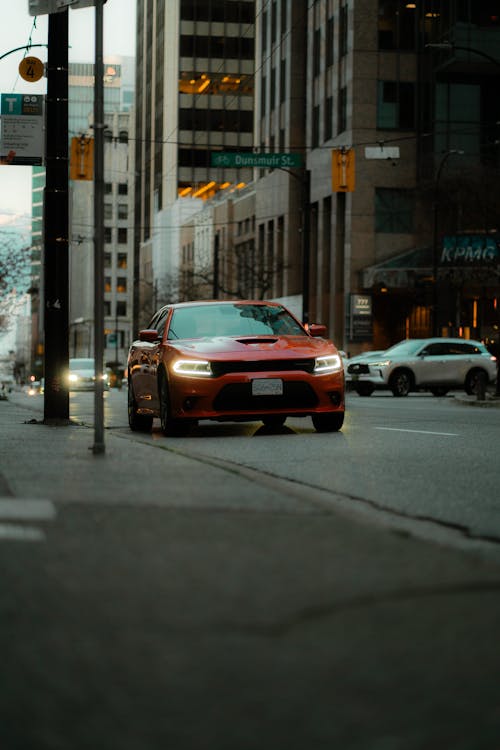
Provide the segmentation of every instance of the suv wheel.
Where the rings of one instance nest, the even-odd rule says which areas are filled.
[[[488,382],[488,377],[485,371],[481,369],[474,369],[469,372],[466,377],[465,384],[465,392],[469,395],[477,395],[478,391],[484,381],[485,386]]]
[[[392,392],[395,397],[404,397],[409,394],[413,387],[413,375],[409,370],[401,369],[395,371],[391,376],[389,383],[389,386]]]

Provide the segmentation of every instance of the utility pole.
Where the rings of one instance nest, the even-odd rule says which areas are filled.
[[[103,136],[104,126],[104,88],[103,77],[104,73],[103,56],[103,0],[95,0],[95,58],[94,81],[94,136],[95,140],[94,155],[94,348],[95,370],[95,394],[94,443],[91,449],[95,455],[105,453],[104,434],[103,370],[104,350],[104,233],[103,229],[104,219],[104,161],[103,154],[104,140]]]
[[[43,270],[44,370],[45,383],[44,394],[44,423],[69,421],[69,391],[65,376],[69,366],[68,257],[69,206],[68,201],[68,10],[50,14],[48,21],[48,44],[46,122],[46,186],[44,190],[44,251]]]

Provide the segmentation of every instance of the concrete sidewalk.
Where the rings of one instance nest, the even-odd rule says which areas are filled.
[[[0,402],[0,495],[13,501],[42,500],[52,503],[59,514],[43,545],[20,546],[0,537],[0,555],[5,593],[9,584],[17,587],[15,611],[3,596],[0,631],[7,650],[16,655],[3,664],[4,694],[0,713],[1,748],[132,750],[334,750],[496,750],[500,745],[500,557],[433,544],[286,493],[286,484],[265,486],[246,475],[107,431],[105,455],[92,455],[93,430],[81,425],[56,427],[40,424],[41,415],[13,401]],[[71,687],[84,714],[69,723],[64,662],[74,662],[75,643],[86,644],[78,661],[79,682]],[[61,608],[59,586],[65,571],[71,578],[69,612]],[[75,537],[82,516],[93,546],[80,548]],[[36,622],[28,626],[35,605],[21,606],[33,592],[34,581],[44,595],[37,598]],[[14,633],[29,633],[33,646],[15,646]],[[39,717],[18,735],[22,715]],[[94,557],[108,561],[96,578]],[[94,730],[93,742],[80,726],[84,722]],[[95,600],[97,622],[105,622],[104,635],[93,620]],[[55,611],[44,611],[44,601],[51,601]],[[120,542],[112,555],[111,539]]]

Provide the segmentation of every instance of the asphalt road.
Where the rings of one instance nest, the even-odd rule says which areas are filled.
[[[350,508],[383,521],[383,511],[417,522],[421,533],[436,538],[447,531],[457,539],[486,539],[500,544],[500,515],[498,508],[500,477],[498,454],[500,447],[500,409],[471,408],[459,402],[453,394],[439,399],[426,394],[414,394],[400,400],[387,393],[377,393],[367,399],[348,393],[345,425],[341,433],[319,434],[314,431],[310,419],[289,419],[282,430],[268,431],[259,423],[201,423],[189,438],[162,438],[157,421],[152,436],[132,435],[127,426],[125,389],[108,391],[105,395],[105,425],[141,441],[164,441],[182,454],[244,467],[270,478],[282,478],[296,483],[298,492],[318,491],[318,502],[348,504]],[[71,416],[78,421],[93,424],[94,407],[93,394],[79,393],[71,397]]]
[[[126,393],[106,393],[107,458],[88,456],[89,429],[14,424],[3,440],[29,438],[31,444],[14,447],[15,464],[5,468],[19,509],[37,514],[30,523],[41,535],[0,541],[0,643],[1,653],[0,747],[4,750],[328,750],[497,750],[500,736],[500,648],[500,569],[494,507],[499,410],[466,408],[450,399],[349,396],[346,426],[340,434],[315,434],[309,420],[295,420],[273,435],[257,424],[206,424],[186,439],[163,438],[156,426],[151,435],[131,434],[126,424]],[[93,395],[82,393],[70,402],[74,421],[92,421]],[[452,518],[471,519],[471,528],[487,528],[490,540],[473,540]],[[35,479],[42,470],[50,502],[27,499],[43,497]],[[478,470],[464,467],[465,459],[477,461],[484,454]],[[36,464],[49,450],[51,455],[46,468]],[[475,481],[482,492],[469,496]]]

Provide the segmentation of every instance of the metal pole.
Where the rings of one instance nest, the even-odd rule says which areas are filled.
[[[43,293],[44,347],[44,422],[69,422],[69,391],[65,376],[69,363],[69,295],[68,238],[69,216],[68,181],[68,10],[49,15],[46,114],[46,186],[44,190],[44,274]]]
[[[310,215],[309,211],[310,195],[310,171],[305,168],[302,183],[302,284],[303,304],[302,323],[308,323],[310,311],[309,309],[310,301],[309,287],[310,279]]]
[[[213,300],[218,299],[219,293],[219,245],[220,239],[218,231],[216,231],[214,242],[213,267]]]
[[[96,0],[95,11],[95,59],[94,82],[94,213],[94,339],[95,379],[95,408],[94,443],[92,449],[94,454],[101,454],[105,452],[104,436],[103,371],[104,347],[104,251],[104,233],[103,229],[104,215],[104,183],[103,132],[104,126],[103,49],[103,0]]]

